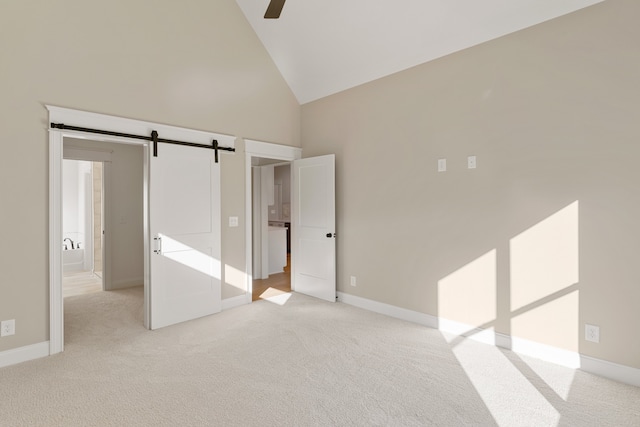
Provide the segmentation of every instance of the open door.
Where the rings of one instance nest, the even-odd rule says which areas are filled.
[[[295,291],[332,302],[336,300],[335,233],[335,154],[297,160],[292,163],[293,180],[292,199],[292,247],[292,287]]]
[[[154,329],[216,313],[221,311],[221,229],[220,198],[220,165],[214,162],[214,152],[210,150],[167,144],[160,144],[158,157],[150,157],[149,222],[151,239],[149,301],[150,328]]]

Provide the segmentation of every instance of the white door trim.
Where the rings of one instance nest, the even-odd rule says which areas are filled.
[[[143,194],[144,218],[143,222],[144,238],[144,288],[145,326],[149,328],[149,250],[150,246],[148,192],[149,184],[149,141],[68,130],[49,129],[49,288],[50,326],[49,353],[53,355],[64,350],[64,337],[62,281],[62,176],[63,142],[64,137],[72,137],[82,139],[140,145],[144,147],[144,170]],[[101,114],[48,105],[45,105],[49,113],[49,122],[137,135],[150,135],[153,130],[157,130],[162,138],[186,141],[203,144],[211,144],[212,139],[217,139],[221,146],[235,147],[235,137],[226,135]],[[162,145],[159,146],[159,155],[162,155]]]
[[[264,158],[280,160],[288,162],[302,158],[302,149],[298,147],[294,147],[253,140],[245,139],[245,223],[246,275],[247,303],[252,303],[253,262],[253,248],[252,229],[253,223],[252,200],[252,157]],[[294,289],[294,284],[292,281],[292,289]]]

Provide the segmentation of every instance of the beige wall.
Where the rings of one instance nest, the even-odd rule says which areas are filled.
[[[640,251],[639,147],[640,135],[640,48],[639,3],[632,0],[610,1],[303,106],[302,111],[302,136],[304,156],[336,153],[337,177],[338,289],[350,294],[540,342],[640,369],[640,342],[637,338],[640,292],[638,262]],[[601,326],[601,344],[584,341],[584,322]],[[466,170],[466,156],[477,155],[478,169]],[[448,172],[437,173],[438,158],[448,159]],[[357,288],[349,285],[350,275],[357,276]]]
[[[79,0],[44,1],[30,0],[0,1],[0,118],[0,142],[3,154],[0,158],[0,234],[5,243],[0,248],[0,319],[16,319],[16,336],[0,338],[0,351],[46,341],[49,335],[48,266],[48,118],[44,103],[48,104],[299,146],[300,107],[260,42],[233,0],[166,2],[148,0],[99,2]],[[223,262],[244,270],[244,157],[241,146],[238,153],[223,153],[223,225],[228,215],[240,217],[240,228],[223,231]],[[225,297],[234,293],[226,290]]]
[[[221,152],[221,173],[224,180],[221,190],[222,203],[222,227],[223,271],[222,298],[226,299],[246,293],[245,226],[244,218],[245,208],[245,167],[244,144],[243,139],[236,139],[236,153]],[[228,227],[228,220],[229,216],[238,216],[240,219],[238,227]]]

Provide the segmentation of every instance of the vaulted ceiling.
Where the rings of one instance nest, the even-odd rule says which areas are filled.
[[[397,0],[393,1],[371,0],[286,0],[280,19],[263,19],[270,0],[236,0],[290,87],[301,104],[315,100],[493,39],[540,23],[597,3],[604,0]]]

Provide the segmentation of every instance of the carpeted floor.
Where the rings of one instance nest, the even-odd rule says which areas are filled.
[[[472,341],[454,340],[438,331],[337,303],[331,304],[293,293],[278,300],[282,305],[264,300],[201,319],[151,332],[142,327],[142,289],[133,289],[65,298],[66,349],[62,354],[0,369],[0,426],[349,426],[640,426],[640,389],[532,359]]]

